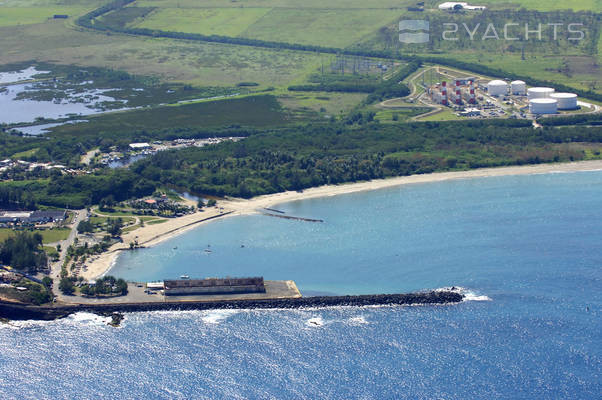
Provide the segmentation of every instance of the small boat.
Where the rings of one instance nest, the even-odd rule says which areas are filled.
[[[178,247],[176,246],[172,248],[175,250],[177,250]]]
[[[209,249],[205,249],[204,252],[207,253],[211,253],[213,252]]]
[[[181,274],[180,279],[189,279],[191,278],[187,275],[182,275]]]

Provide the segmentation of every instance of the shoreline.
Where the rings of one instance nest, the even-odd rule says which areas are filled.
[[[383,189],[409,184],[430,183],[464,179],[510,176],[597,171],[602,170],[602,160],[578,161],[577,162],[485,168],[464,171],[438,172],[427,174],[396,177],[336,185],[328,185],[306,189],[301,192],[291,191],[259,196],[249,199],[227,199],[218,201],[219,208],[213,208],[168,221],[164,223],[142,227],[123,236],[123,243],[116,244],[87,264],[89,268],[81,274],[86,279],[91,279],[102,276],[112,269],[119,253],[125,250],[129,250],[129,243],[137,239],[140,246],[149,247],[156,245],[209,222],[227,217],[256,214],[261,209],[270,208],[280,203],[324,197],[329,197],[346,194]]]

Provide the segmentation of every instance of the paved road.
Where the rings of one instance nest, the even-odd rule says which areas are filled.
[[[81,210],[72,210],[75,214],[72,223],[72,228],[68,238],[60,242],[58,242],[61,246],[61,251],[59,255],[59,260],[51,265],[51,270],[50,277],[54,280],[53,290],[54,294],[60,297],[58,287],[60,279],[60,274],[62,265],[67,255],[67,251],[68,247],[72,245],[77,235],[77,227],[79,223],[88,217],[88,212],[86,208]]]

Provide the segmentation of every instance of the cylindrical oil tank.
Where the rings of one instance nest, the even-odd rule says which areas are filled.
[[[492,81],[491,81],[487,84],[488,94],[494,96],[501,96],[506,95],[508,90],[508,86],[506,82],[499,80],[494,80]]]
[[[525,95],[526,93],[526,83],[520,80],[516,80],[511,82],[511,93],[514,95]]]
[[[571,93],[552,93],[549,98],[557,100],[558,104],[558,110],[571,110],[577,108],[577,98],[578,98],[577,94]]]
[[[529,109],[531,114],[553,114],[557,113],[557,107],[558,103],[557,100],[549,98],[537,98],[529,101]]]
[[[528,98],[529,100],[543,98],[547,98],[551,95],[550,94],[554,93],[555,89],[547,87],[532,87],[534,88],[530,88],[527,90]]]

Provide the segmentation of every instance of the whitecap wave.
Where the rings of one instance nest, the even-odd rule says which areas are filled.
[[[210,310],[212,311],[207,311],[202,314],[204,314],[201,318],[202,321],[208,324],[218,324],[222,322],[231,316],[238,313],[238,310]]]
[[[485,295],[478,295],[473,292],[467,290],[464,294],[464,301],[491,301],[493,300],[489,297]]]
[[[96,314],[85,312],[79,312],[72,314],[65,318],[65,321],[71,322],[79,324],[92,325],[106,325],[112,322],[112,317],[108,317],[102,316]]]
[[[105,326],[112,322],[112,318],[86,312],[77,312],[64,318],[50,321],[34,320],[9,321],[1,325],[5,327],[16,329],[39,328],[54,324],[88,325],[89,326]]]
[[[356,317],[353,317],[349,319],[349,323],[353,325],[363,325],[368,324],[368,321],[363,317],[365,316],[360,316]]]
[[[457,286],[453,286],[451,287],[446,287],[435,289],[433,291],[449,291],[453,292],[458,293],[464,296],[463,301],[493,301],[489,296],[483,295],[478,294],[466,288]]]

